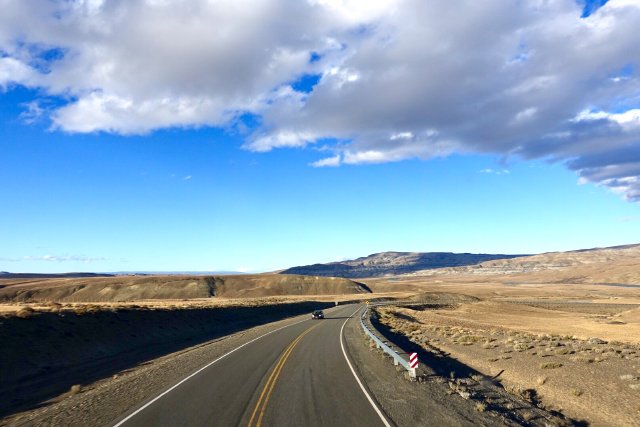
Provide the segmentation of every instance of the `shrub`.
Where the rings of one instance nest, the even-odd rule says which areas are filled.
[[[33,316],[35,312],[31,307],[23,307],[16,313],[16,317],[24,319],[29,318]]]
[[[548,362],[546,363],[541,363],[539,366],[540,369],[554,369],[559,368],[563,366],[563,364],[558,362]]]
[[[521,343],[516,343],[514,346],[514,350],[520,352],[533,348],[534,347],[526,343],[520,342]]]

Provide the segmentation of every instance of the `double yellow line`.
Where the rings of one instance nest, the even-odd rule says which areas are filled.
[[[258,416],[255,426],[260,427],[268,403],[276,382],[284,365],[292,352],[301,339],[313,329],[322,323],[318,323],[303,332],[287,347],[278,361],[262,391],[248,424],[248,427],[252,426],[257,414]]]

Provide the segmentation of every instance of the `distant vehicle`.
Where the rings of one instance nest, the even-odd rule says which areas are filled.
[[[324,315],[323,311],[319,310],[317,310],[312,313],[312,319],[324,319]]]

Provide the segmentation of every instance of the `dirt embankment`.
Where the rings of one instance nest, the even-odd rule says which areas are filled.
[[[288,275],[261,274],[255,275],[204,276],[119,276],[113,277],[9,279],[3,280],[0,289],[0,302],[115,302],[157,299],[187,299],[221,297],[228,298],[297,295],[337,295],[363,293],[370,293],[369,287],[347,279],[337,278]]]
[[[164,309],[149,310],[135,309],[120,309],[91,311],[84,313],[69,311],[42,313],[31,313],[23,318],[13,316],[0,318],[0,392],[5,397],[0,400],[0,416],[31,408],[43,401],[68,391],[74,384],[85,384],[114,374],[148,360],[203,342],[260,324],[334,305],[328,302],[309,301],[257,306],[235,306],[176,310]]]

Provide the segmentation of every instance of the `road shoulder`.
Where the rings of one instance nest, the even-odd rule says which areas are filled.
[[[361,329],[357,315],[348,321],[344,329],[345,345],[352,363],[358,374],[380,408],[392,422],[399,426],[437,426],[504,425],[503,420],[477,411],[472,401],[465,400],[457,395],[451,395],[445,385],[430,381],[422,382],[411,382],[405,379],[404,372],[397,369],[387,357],[369,347],[369,343]]]

